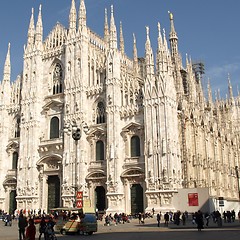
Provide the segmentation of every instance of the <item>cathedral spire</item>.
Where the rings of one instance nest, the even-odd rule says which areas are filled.
[[[161,28],[159,21],[158,23],[158,50],[160,50],[162,46],[163,40],[162,41]]]
[[[114,17],[113,9],[113,5],[111,5],[111,12],[110,27],[110,48],[115,48],[116,50],[117,46],[117,34],[115,22]]]
[[[2,100],[2,104],[8,104],[10,103],[11,91],[10,72],[11,73],[10,55],[10,42],[8,45],[8,49],[4,66],[3,75],[2,87],[1,90],[4,94],[4,96]],[[0,86],[1,88],[1,83]]]
[[[81,0],[80,7],[79,6],[78,21],[78,28],[80,29],[84,26],[86,26],[86,9],[84,0]]]
[[[149,28],[150,27],[146,26],[146,34],[147,36],[145,46],[145,57],[146,61],[147,75],[153,75],[154,73],[154,64],[153,53],[150,40],[149,33]]]
[[[109,38],[109,32],[108,19],[107,14],[107,10],[105,7],[105,15],[104,30],[104,40],[107,42]]]
[[[133,68],[136,74],[137,72],[138,74],[138,56],[136,42],[136,38],[134,33],[133,36]]]
[[[162,70],[163,72],[163,63],[162,65],[163,59],[163,42],[161,32],[161,27],[159,22],[158,24],[158,40],[157,53],[156,58],[157,64],[156,62],[157,66],[157,71],[159,74]]]
[[[29,24],[28,35],[27,45],[28,47],[33,45],[34,43],[35,28],[34,23],[34,10],[32,7],[32,12],[30,22]]]
[[[164,28],[163,29],[163,41],[164,51],[168,51],[168,46],[166,38],[166,32]]]
[[[76,11],[75,0],[72,0],[72,1],[69,17],[69,33],[76,32],[76,14],[77,16]]]
[[[36,44],[41,43],[42,43],[43,35],[43,29],[42,20],[41,5],[39,7],[39,11],[38,18],[36,26]]]
[[[120,22],[120,50],[123,55],[125,51],[124,48],[124,40],[122,26],[122,22]]]
[[[176,57],[178,53],[178,39],[177,34],[175,30],[174,23],[173,14],[169,11],[168,10],[170,21],[170,28],[171,28],[169,36],[170,45],[172,57]]]
[[[208,90],[208,99],[209,107],[211,107],[213,103],[212,94],[211,86],[210,83],[210,79],[208,79],[207,92]]]
[[[229,98],[232,99],[233,99],[233,92],[230,78],[230,74],[228,72],[228,84]]]
[[[3,84],[9,83],[10,85],[10,78],[11,70],[10,55],[10,42],[8,45],[8,49],[5,61],[3,75]]]

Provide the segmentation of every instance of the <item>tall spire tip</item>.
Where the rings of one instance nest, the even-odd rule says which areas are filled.
[[[111,5],[111,14],[113,14],[113,5]]]
[[[173,13],[169,11],[168,12],[170,20],[173,20]]]

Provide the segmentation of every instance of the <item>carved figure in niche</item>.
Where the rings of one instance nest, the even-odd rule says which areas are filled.
[[[79,107],[77,102],[75,102],[75,111],[79,111]]]
[[[66,113],[69,113],[69,104],[67,102],[66,107]]]
[[[167,181],[167,169],[165,167],[163,170],[163,181]]]

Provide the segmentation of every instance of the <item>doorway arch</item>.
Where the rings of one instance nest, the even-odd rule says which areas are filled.
[[[15,213],[14,212],[17,208],[17,203],[16,199],[17,193],[16,195],[16,190],[11,190],[10,194],[9,203],[9,213],[11,214]]]
[[[48,176],[48,181],[47,179],[48,187],[48,211],[53,208],[61,207],[60,206],[60,180],[58,176],[56,175],[52,176]]]
[[[95,206],[97,210],[98,208],[98,211],[104,211],[106,208],[106,195],[105,190],[103,186],[97,186],[95,189]]]
[[[143,199],[143,189],[141,185],[139,184],[133,184],[131,188],[131,214],[136,214],[140,212],[144,212]]]

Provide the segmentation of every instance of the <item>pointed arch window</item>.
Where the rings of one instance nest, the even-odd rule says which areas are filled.
[[[16,121],[15,129],[14,136],[16,138],[20,137],[20,117],[18,117]]]
[[[140,155],[140,138],[137,136],[133,136],[131,139],[131,157],[139,157]]]
[[[96,123],[98,124],[105,123],[105,107],[103,103],[104,102],[99,102],[97,106],[96,113]]]
[[[96,142],[96,161],[104,160],[104,145],[103,141],[100,140]]]
[[[55,66],[53,73],[53,95],[56,94],[62,93],[62,86],[63,72],[62,67],[58,62]]]
[[[15,170],[17,169],[18,163],[18,152],[13,152],[12,159],[12,169]]]
[[[58,117],[54,117],[51,119],[50,126],[50,139],[59,138],[59,119]]]

